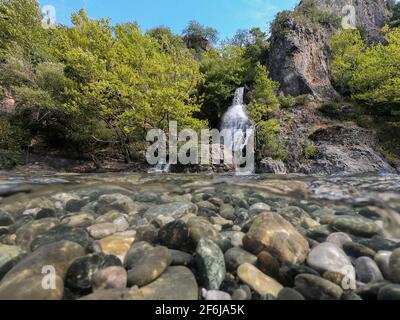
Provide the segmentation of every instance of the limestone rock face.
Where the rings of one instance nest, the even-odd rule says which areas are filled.
[[[333,98],[336,94],[330,81],[331,63],[332,58],[328,44],[337,27],[324,22],[317,27],[312,23],[308,23],[305,18],[299,20],[289,16],[281,22],[284,32],[272,33],[270,53],[267,63],[272,79],[281,83],[281,91],[287,95],[297,96],[304,94],[310,94],[320,98]],[[328,0],[302,0],[299,6],[312,1],[317,9],[334,14],[341,18],[349,17],[349,5],[354,5],[356,26],[364,29],[371,39],[375,41],[380,39],[379,29],[389,20],[390,14],[385,0],[369,0],[363,1],[341,0],[336,1]],[[299,10],[298,6],[295,10]]]

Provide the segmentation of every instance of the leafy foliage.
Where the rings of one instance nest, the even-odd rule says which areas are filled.
[[[262,156],[268,156],[277,159],[284,159],[286,156],[283,146],[278,142],[277,135],[280,131],[280,124],[279,119],[275,118],[279,111],[279,100],[276,95],[276,93],[280,85],[269,78],[268,71],[262,66],[259,63],[256,67],[256,73],[254,86],[250,103],[248,107],[248,112],[252,120],[255,124],[258,142],[261,146],[261,150]]]
[[[113,132],[113,137],[128,162],[133,156],[129,146],[136,141],[145,141],[146,130],[154,128],[166,129],[170,120],[178,121],[181,126],[199,127],[205,123],[192,117],[193,113],[199,111],[200,107],[196,95],[197,89],[202,80],[198,65],[188,49],[176,45],[176,39],[167,34],[155,33],[148,35],[143,34],[136,24],[129,23],[111,27],[108,20],[90,20],[84,11],[73,15],[74,27],[61,29],[58,36],[60,60],[63,56],[66,67],[66,74],[71,83],[66,92],[67,97],[65,106],[70,113],[79,113],[82,119],[89,119],[90,124],[95,119]]]

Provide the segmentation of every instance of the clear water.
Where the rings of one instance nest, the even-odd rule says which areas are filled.
[[[117,174],[87,174],[83,175],[56,173],[28,173],[8,172],[0,175],[0,210],[6,206],[22,207],[34,198],[54,198],[55,195],[65,193],[77,194],[83,197],[94,192],[99,193],[120,192],[130,194],[144,193],[148,192],[155,194],[160,198],[164,196],[177,196],[186,194],[207,193],[211,195],[220,196],[224,194],[240,197],[249,202],[252,198],[256,197],[290,205],[305,206],[316,205],[322,208],[329,208],[342,207],[344,211],[352,212],[364,207],[377,207],[387,211],[391,216],[395,215],[392,220],[400,221],[400,176],[396,175],[375,175],[328,177],[320,177],[293,175],[284,176],[262,175],[247,176],[186,174],[135,174],[131,173]],[[399,223],[398,237],[400,238],[400,222]]]

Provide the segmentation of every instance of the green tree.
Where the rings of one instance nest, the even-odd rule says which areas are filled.
[[[197,54],[199,54],[204,51],[208,51],[212,46],[212,45],[216,43],[218,39],[218,31],[215,29],[210,27],[206,27],[202,25],[196,21],[190,21],[187,27],[182,31],[182,36],[188,48],[194,49]]]
[[[0,60],[4,59],[4,56],[9,50],[11,46],[16,44],[20,47],[27,53],[28,57],[34,61],[39,61],[48,58],[47,46],[51,31],[43,28],[41,23],[42,17],[37,1],[33,0],[0,0]]]
[[[280,120],[275,117],[279,111],[279,100],[276,95],[279,85],[278,83],[270,80],[268,71],[261,64],[257,64],[256,69],[255,81],[250,103],[248,107],[248,112],[252,120],[255,125],[258,143],[260,145],[261,155],[279,159],[283,159],[287,156],[282,145],[278,140],[277,135],[280,131]]]
[[[359,56],[357,67],[353,74],[350,84],[354,99],[370,105],[400,104],[400,98],[400,28],[389,29],[387,26],[384,30],[386,34],[385,38],[387,43],[386,45],[381,44],[371,45]]]
[[[267,39],[267,35],[259,28],[253,28],[249,30],[238,30],[237,32],[231,41],[232,45],[241,47],[245,49],[244,56],[250,59],[254,64],[258,63],[264,64],[267,60],[269,47],[269,43]]]
[[[351,90],[350,85],[354,72],[358,68],[360,55],[362,54],[364,47],[364,43],[361,34],[359,30],[344,30],[336,32],[331,41],[331,49],[334,56],[332,67],[332,76],[333,84],[339,92],[347,96],[351,94]]]
[[[84,11],[73,15],[74,27],[61,29],[58,37],[59,55],[66,65],[66,74],[71,83],[66,92],[67,96],[66,108],[71,113],[80,114],[92,124],[94,118],[112,133],[112,139],[124,156],[126,161],[132,160],[138,150],[132,150],[132,146],[144,141],[148,129],[157,128],[166,129],[169,121],[176,120],[181,127],[200,127],[206,124],[194,118],[193,114],[199,111],[200,107],[197,95],[197,89],[202,80],[198,65],[189,49],[174,45],[175,38],[161,33],[143,34],[136,24],[129,23],[111,27],[109,20],[90,20]],[[92,132],[92,139],[103,140]],[[86,131],[84,136],[91,136]]]

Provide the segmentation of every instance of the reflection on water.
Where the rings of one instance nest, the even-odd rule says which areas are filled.
[[[295,175],[284,176],[258,175],[239,177],[227,175],[153,174],[138,174],[134,173],[114,174],[67,174],[57,173],[37,174],[0,173],[0,204],[11,203],[18,199],[18,201],[26,201],[39,196],[50,196],[60,192],[69,192],[82,194],[104,190],[117,189],[129,192],[149,192],[177,194],[192,193],[197,193],[203,190],[213,190],[217,192],[232,190],[241,190],[250,194],[256,191],[265,195],[284,198],[295,201],[319,202],[323,204],[347,205],[355,207],[369,205],[373,205],[393,209],[400,212],[400,175],[379,175],[318,177]]]

